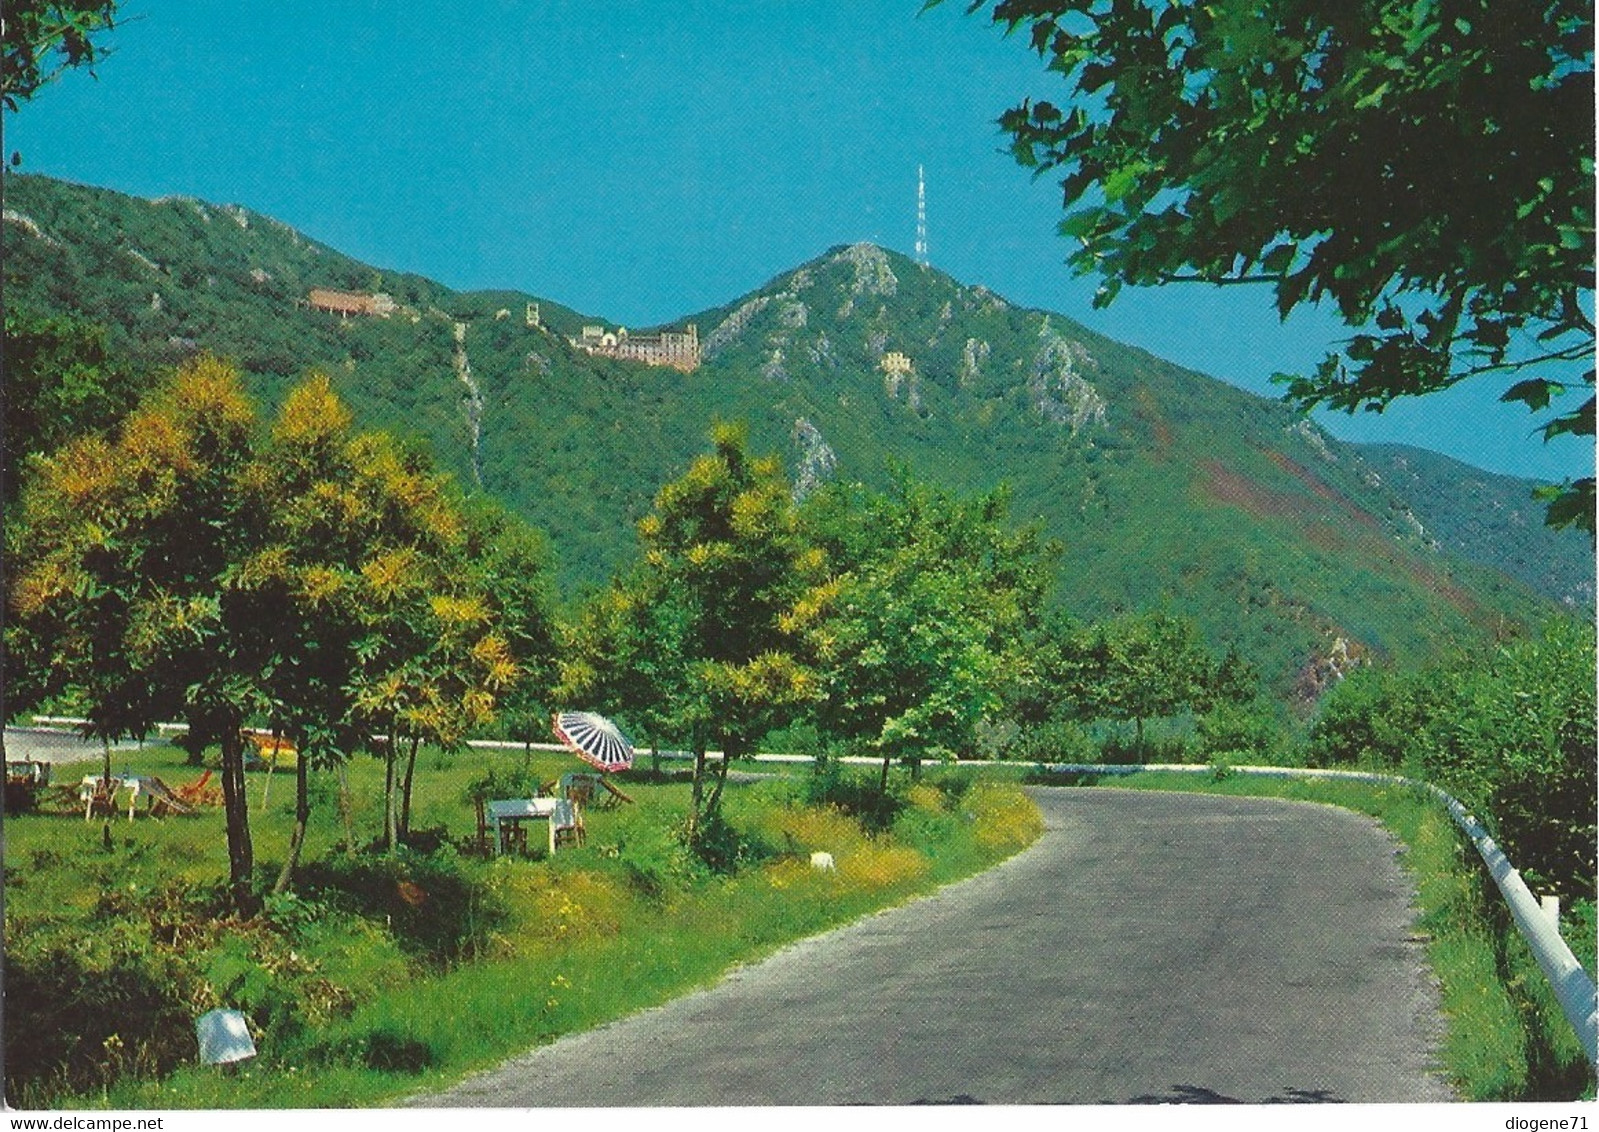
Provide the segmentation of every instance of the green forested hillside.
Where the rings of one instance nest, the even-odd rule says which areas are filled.
[[[1544,504],[1529,497],[1528,481],[1488,472],[1430,451],[1405,445],[1359,445],[1357,454],[1369,471],[1408,501],[1425,535],[1443,549],[1475,562],[1502,570],[1575,611],[1591,610],[1595,599],[1594,563],[1581,538],[1568,531],[1555,531],[1544,524]]]
[[[1547,553],[1567,565],[1517,582],[1516,530],[1476,521],[1477,503],[1460,475],[1426,461],[1426,477],[1396,474],[1384,454],[1337,443],[1280,405],[1096,336],[1063,316],[1028,310],[868,244],[835,249],[727,306],[681,319],[697,326],[707,359],[693,374],[586,356],[565,341],[591,318],[517,292],[458,294],[420,277],[378,272],[250,212],[186,200],[151,201],[15,174],[6,178],[5,279],[8,304],[43,314],[70,313],[108,326],[114,348],[147,364],[166,364],[202,348],[236,358],[268,403],[311,367],[325,369],[365,423],[423,438],[456,475],[509,503],[551,533],[567,593],[596,582],[635,552],[633,525],[658,489],[702,449],[713,418],[747,420],[755,447],[781,453],[800,490],[828,475],[884,484],[891,464],[960,491],[1010,484],[1017,518],[1037,521],[1067,546],[1055,598],[1083,618],[1154,605],[1195,616],[1214,646],[1233,645],[1260,664],[1279,695],[1311,699],[1345,653],[1417,661],[1520,630],[1553,610],[1546,598],[1592,599],[1592,565],[1584,538],[1553,535]],[[401,306],[391,318],[341,317],[304,306],[310,288],[384,290]],[[539,301],[542,326],[525,319],[528,301]]]

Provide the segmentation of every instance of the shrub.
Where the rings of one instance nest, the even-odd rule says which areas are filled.
[[[1161,735],[1146,734],[1141,747],[1135,738],[1130,738],[1123,733],[1111,732],[1103,741],[1099,760],[1107,764],[1120,765],[1151,763],[1182,764],[1196,761],[1196,752],[1193,740],[1189,735],[1178,732]]]
[[[1456,669],[1447,680],[1440,710],[1420,738],[1420,763],[1426,775],[1484,815],[1516,866],[1571,898],[1593,893],[1596,868],[1595,662],[1592,629],[1562,620],[1546,627],[1540,639],[1503,647],[1481,662]]]
[[[1237,705],[1223,703],[1195,720],[1198,744],[1202,752],[1214,759],[1226,753],[1229,762],[1268,764],[1274,762],[1282,740],[1281,726],[1269,711],[1254,705]]]
[[[160,1075],[195,1056],[194,1020],[206,1004],[195,1000],[205,981],[190,959],[170,949],[149,946],[131,922],[121,921],[88,938],[7,942],[5,1020],[7,1102],[15,1106],[42,1107],[54,1092],[87,1091],[106,1087],[125,1074]]]
[[[1387,669],[1358,668],[1337,684],[1323,702],[1307,741],[1305,762],[1313,767],[1358,766],[1376,770],[1391,770],[1401,767],[1410,757],[1417,736],[1429,726],[1437,708],[1438,690],[1433,677],[1402,674]]]
[[[837,762],[828,762],[820,772],[807,778],[804,799],[807,804],[815,806],[832,806],[856,819],[869,831],[887,830],[905,804],[905,799],[892,781],[887,791],[879,790],[877,777],[870,775],[854,775]]]
[[[371,1070],[412,1074],[421,1073],[435,1064],[436,1056],[431,1046],[423,1040],[385,1027],[373,1030],[365,1036],[361,1063]]]
[[[1090,763],[1098,761],[1099,753],[1091,737],[1081,725],[1073,722],[1047,722],[1026,727],[1008,750],[1007,757],[1030,762],[1053,762]]]
[[[702,817],[691,835],[685,835],[685,840],[692,853],[713,873],[727,875],[735,873],[743,866],[756,863],[773,855],[770,848],[762,839],[740,832],[719,810]]]
[[[440,966],[476,955],[508,915],[502,899],[448,847],[426,855],[403,848],[394,856],[336,856],[301,868],[301,882],[306,891],[329,903],[363,915],[387,920],[397,941],[408,953]]]

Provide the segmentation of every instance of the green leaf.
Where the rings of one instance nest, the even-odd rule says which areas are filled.
[[[1550,404],[1551,398],[1564,392],[1563,385],[1544,379],[1530,379],[1516,383],[1501,395],[1500,400],[1505,403],[1520,401],[1526,404],[1530,410],[1537,411],[1545,408]]]

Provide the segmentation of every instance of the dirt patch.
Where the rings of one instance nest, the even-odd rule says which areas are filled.
[[[1211,459],[1199,465],[1207,478],[1202,490],[1217,500],[1240,508],[1258,517],[1271,518],[1306,518],[1306,498],[1298,493],[1280,491],[1264,486],[1256,480],[1225,467],[1219,460]]]
[[[1432,592],[1477,626],[1492,629],[1495,623],[1494,615],[1439,569],[1396,542],[1377,519],[1315,476],[1312,472],[1279,453],[1266,452],[1273,463],[1311,490],[1313,496],[1272,488],[1224,466],[1219,460],[1208,460],[1199,466],[1204,478],[1199,487],[1206,495],[1261,518],[1292,520],[1303,540],[1325,552],[1357,554],[1375,566],[1381,564]]]
[[[1137,406],[1135,410],[1136,416],[1150,425],[1155,447],[1152,454],[1155,459],[1164,460],[1168,455],[1173,443],[1173,433],[1154,396],[1147,386],[1139,386],[1135,395]]]

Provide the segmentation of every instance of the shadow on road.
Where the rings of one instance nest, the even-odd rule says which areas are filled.
[[[1140,1104],[1303,1104],[1322,1103],[1345,1103],[1328,1089],[1303,1089],[1290,1087],[1281,1094],[1256,1101],[1248,1101],[1223,1094],[1215,1090],[1192,1084],[1177,1084],[1164,1094],[1149,1094],[1132,1097],[1125,1103]]]

